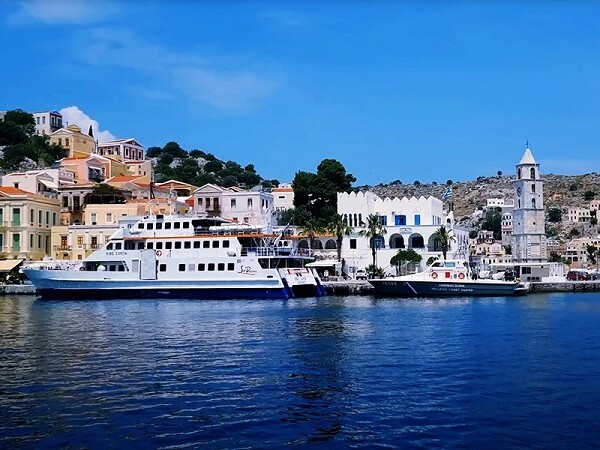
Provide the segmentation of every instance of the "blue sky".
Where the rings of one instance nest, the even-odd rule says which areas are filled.
[[[148,147],[174,140],[187,150],[202,149],[222,159],[253,165],[264,178],[291,181],[297,170],[314,171],[324,158],[338,159],[357,179],[357,184],[387,183],[398,179],[404,182],[461,181],[503,172],[512,175],[528,140],[543,173],[580,174],[599,171],[600,39],[600,2],[522,2],[354,1],[290,2],[216,1],[212,2],[15,0],[0,0],[0,35],[3,65],[0,75],[0,109],[22,108],[31,112],[66,108],[72,121],[95,119],[103,136],[134,137]]]

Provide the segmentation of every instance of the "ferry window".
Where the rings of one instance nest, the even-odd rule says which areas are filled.
[[[210,242],[208,241],[204,241],[203,244],[203,248],[209,248],[210,246]]]
[[[212,243],[212,247],[215,248],[219,248],[219,241],[213,241]]]
[[[235,264],[233,263],[228,263],[227,271],[231,271],[235,270]]]
[[[445,267],[455,267],[456,264],[453,262],[445,262]]]
[[[144,223],[138,223],[137,228],[140,229],[144,229]]]
[[[171,225],[173,225],[169,222],[167,222],[163,225],[165,225],[164,228],[167,229],[171,229]]]
[[[125,267],[122,265],[118,265],[118,271],[121,272],[125,271]]]
[[[174,247],[176,249],[181,249],[182,245],[182,243],[180,242],[175,242]]]
[[[188,222],[183,222],[182,226],[184,227],[182,228],[188,228],[190,227],[190,223]]]
[[[186,249],[190,249],[191,247],[191,242],[187,241],[185,242],[184,243],[184,248]]]
[[[224,271],[225,269],[225,264],[223,263],[218,263],[218,271]]]
[[[154,244],[153,242],[149,242],[146,244],[146,248],[149,249],[153,249]]]
[[[356,249],[357,247],[357,240],[355,239],[350,239],[350,249]]]
[[[222,247],[225,248],[229,248],[230,244],[231,243],[227,240],[226,240],[222,242]]]
[[[179,222],[174,222],[174,225],[173,225],[175,229],[179,229],[181,225],[181,223]]]
[[[166,264],[160,264],[159,267],[159,271],[162,272],[166,272]]]
[[[213,263],[209,263],[208,266],[208,271],[214,271],[215,269],[215,264]]]
[[[205,271],[205,264],[203,263],[199,263],[197,267],[198,267],[198,271]]]
[[[162,249],[163,247],[163,243],[161,242],[157,242],[156,245],[156,249]]]
[[[154,228],[154,224],[152,223],[148,223],[147,225],[147,229],[150,230],[152,230]]]
[[[156,227],[157,231],[158,229],[162,229],[163,225],[162,223],[156,223]]]
[[[111,272],[116,271],[116,266],[111,264],[110,266],[109,264],[109,271]]]
[[[194,241],[194,246],[192,246],[196,249],[199,249],[200,247],[201,242],[199,241]]]
[[[192,271],[191,272],[195,271],[196,266],[194,265],[196,264],[190,263],[192,264],[188,264],[188,271]]]
[[[144,249],[144,242],[138,242],[137,245],[137,249]]]
[[[522,274],[531,274],[532,272],[531,267],[522,267],[521,272],[522,270]]]
[[[165,242],[165,249],[171,249],[172,247],[172,242]]]
[[[431,266],[434,267],[443,267],[443,262],[436,262]]]
[[[186,268],[186,264],[179,264],[179,271],[185,271]]]
[[[111,243],[107,245],[107,250],[112,250],[113,248],[113,244]]]
[[[115,250],[120,250],[122,247],[122,243],[118,242],[116,243],[115,244]]]

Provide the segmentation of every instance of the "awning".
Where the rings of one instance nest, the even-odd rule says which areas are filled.
[[[15,268],[23,262],[23,259],[13,259],[11,260],[0,260],[0,272],[9,272]]]
[[[337,265],[341,265],[341,263],[336,260],[320,260],[322,261],[317,261],[309,263],[305,265],[306,267],[317,268],[324,268],[333,267]]]
[[[56,189],[59,187],[52,181],[40,179],[39,182],[51,189]]]

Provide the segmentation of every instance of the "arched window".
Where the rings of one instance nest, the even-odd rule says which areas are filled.
[[[535,184],[532,184],[531,187],[531,192],[534,193],[535,193]]]
[[[531,168],[530,173],[530,177],[533,181],[536,177],[535,172],[535,168]]]
[[[337,244],[335,240],[331,239],[330,239],[326,241],[325,245],[325,249],[337,249]]]
[[[355,227],[358,226],[357,218],[357,214],[355,212],[354,217],[354,225]]]
[[[534,197],[532,200],[532,208],[536,208],[536,200]]]
[[[371,240],[371,242],[372,248],[376,248],[380,249],[381,248],[385,248],[385,242],[383,237],[379,235],[375,235]]]
[[[518,203],[518,208],[521,208],[521,202],[519,198]]]
[[[363,225],[362,214],[359,214],[358,217],[359,223],[358,221],[358,226],[362,226]]]
[[[344,223],[345,223],[350,226],[352,225],[349,223],[348,222],[348,216],[349,215],[345,214],[344,213],[343,218]]]
[[[521,168],[518,168],[517,173],[518,179],[521,179]]]

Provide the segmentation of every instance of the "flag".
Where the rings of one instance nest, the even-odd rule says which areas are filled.
[[[452,191],[451,187],[447,187],[442,196],[442,199],[447,200],[445,199],[449,199],[452,195]]]

